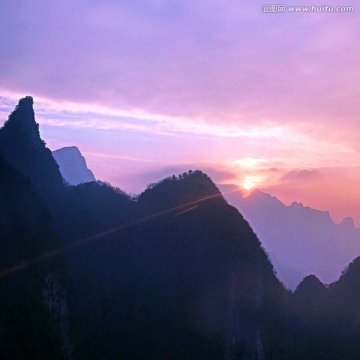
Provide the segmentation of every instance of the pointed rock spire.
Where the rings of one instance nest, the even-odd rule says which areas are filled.
[[[5,123],[3,129],[1,130],[4,136],[15,136],[15,134],[17,138],[22,138],[22,141],[33,142],[41,141],[39,130],[39,127],[35,120],[35,116],[33,108],[33,99],[31,96],[27,96],[21,99],[18,104]]]
[[[18,170],[31,179],[31,181],[37,190],[44,195],[51,192],[50,190],[59,188],[63,186],[63,180],[57,164],[52,155],[51,151],[45,146],[45,142],[41,139],[39,131],[39,126],[36,122],[33,107],[33,99],[30,95],[20,100],[14,111],[10,115],[8,119],[0,130],[0,154],[11,164]]]

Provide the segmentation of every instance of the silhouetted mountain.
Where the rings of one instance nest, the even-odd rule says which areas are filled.
[[[360,256],[353,261],[343,273],[339,280],[332,284],[330,288],[334,297],[337,307],[336,314],[342,318],[342,322],[350,326],[347,330],[354,330],[360,335],[360,260]],[[360,353],[360,345],[359,347],[359,355]]]
[[[269,344],[275,339],[270,327],[276,326],[275,319],[279,316],[272,310],[281,306],[285,292],[273,273],[272,267],[250,227],[238,212],[227,204],[212,181],[200,170],[164,180],[150,187],[133,202],[133,222],[122,222],[114,231],[75,251],[77,261],[82,263],[75,271],[79,282],[73,284],[74,289],[82,291],[74,305],[74,317],[83,331],[82,336],[88,340],[96,333],[106,335],[104,342],[79,340],[79,354],[85,359],[97,354],[116,359],[125,353],[129,359],[171,359],[212,359],[227,358],[232,359],[244,357],[259,359],[272,351]],[[103,316],[109,306],[112,310],[111,317]],[[83,296],[92,300],[84,304]],[[87,279],[86,289],[81,285]]]
[[[294,295],[293,304],[293,326],[295,346],[298,350],[297,355],[292,358],[297,359],[328,359],[332,360],[343,359],[354,360],[360,358],[360,346],[359,342],[360,332],[360,258],[357,258],[351,263],[346,271],[342,275],[339,280],[326,288],[319,280],[312,276],[305,279],[299,286]]]
[[[229,205],[209,177],[198,170],[171,177],[150,186],[135,199],[106,183],[92,182],[70,187],[64,184],[54,159],[41,141],[33,115],[31,98],[25,98],[10,117],[4,128],[0,130],[0,152],[7,156],[7,162],[0,158],[0,359],[62,359],[87,360],[91,359],[164,360],[172,359],[243,360],[318,360],[359,359],[359,340],[360,260],[354,261],[338,282],[326,287],[314,276],[306,277],[293,294],[286,291],[275,275],[271,264],[258,239],[247,222],[236,208]],[[269,210],[274,208],[272,198],[256,192],[252,202]],[[310,212],[298,204],[290,208],[300,220]],[[328,215],[316,213],[316,224],[329,222]],[[351,223],[347,220],[339,227],[352,229]],[[50,198],[47,209],[41,204]],[[287,208],[277,201],[277,209]],[[13,152],[11,144],[19,149]]]
[[[274,351],[270,345],[274,339],[273,327],[278,316],[274,309],[282,303],[284,290],[274,275],[271,265],[252,230],[236,209],[229,206],[210,179],[204,174],[198,171],[167,179],[150,187],[135,200],[120,191],[100,182],[65,187],[52,155],[40,139],[32,108],[32,98],[24,98],[19,104],[0,133],[0,149],[10,162],[26,175],[44,199],[53,190],[58,201],[51,202],[49,208],[65,246],[66,276],[70,305],[71,335],[76,357],[80,359],[98,358],[117,359],[124,356],[131,359],[187,358],[230,359],[244,357],[260,359]],[[19,144],[19,151],[12,152],[9,139]]]
[[[54,159],[50,150],[45,145],[44,141],[40,138],[39,127],[35,120],[32,97],[28,96],[19,101],[18,105],[0,130],[0,154],[13,166],[23,174],[29,177],[34,188],[47,204],[53,201],[59,190],[63,188],[63,180],[57,164]]]
[[[224,188],[230,203],[237,207],[250,223],[261,240],[273,263],[279,277],[289,288],[294,289],[304,276],[314,274],[326,283],[330,283],[338,279],[341,273],[348,263],[360,254],[360,230],[354,227],[352,218],[345,219],[339,224],[334,224],[328,212],[316,210],[296,202],[287,207],[275,197],[255,190],[246,198],[238,191],[228,191]]]
[[[86,161],[79,150],[76,146],[67,147],[61,148],[52,152],[53,156],[58,164],[60,168],[61,173],[64,179],[71,185],[77,185],[81,183],[96,181],[94,175],[91,170],[87,168]]]
[[[61,287],[59,280],[59,272],[62,268],[58,258],[47,259],[47,254],[60,250],[58,240],[50,221],[50,216],[31,187],[30,181],[8,164],[0,157],[0,262],[0,360],[21,359],[62,359],[61,345],[66,346],[67,322],[65,310],[66,306],[65,299],[60,297]],[[36,261],[42,257],[44,261]]]
[[[360,257],[357,257],[350,265],[337,282],[332,284],[330,288],[331,293],[329,310],[328,311],[328,317],[332,319],[331,327],[332,331],[333,351],[339,358],[348,359],[360,359],[360,342],[359,344],[360,333]]]
[[[302,280],[302,281],[298,286],[294,294],[299,297],[308,297],[312,299],[321,295],[326,291],[326,288],[324,284],[314,275],[310,275],[306,277]]]

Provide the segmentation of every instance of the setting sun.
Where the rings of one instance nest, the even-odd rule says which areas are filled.
[[[254,187],[254,183],[250,182],[245,182],[243,185],[243,186],[246,190],[250,190]]]
[[[244,181],[242,183],[243,188],[247,190],[251,190],[256,184],[257,182],[255,178],[253,177],[248,177],[250,176],[246,177]]]

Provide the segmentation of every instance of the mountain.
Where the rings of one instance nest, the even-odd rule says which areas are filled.
[[[59,277],[62,270],[61,262],[58,257],[48,259],[46,255],[60,250],[60,244],[50,220],[50,215],[31,185],[30,181],[8,163],[0,155],[0,242],[1,246],[0,263],[0,359],[63,359],[63,352],[59,349],[67,347],[67,332],[66,301],[61,297],[62,289]],[[44,261],[37,261],[43,257]]]
[[[308,298],[309,301],[311,301],[318,297],[323,295],[326,290],[325,291],[326,288],[324,284],[314,275],[309,275],[303,279],[294,292],[295,296],[299,297]]]
[[[24,98],[5,125],[12,142],[0,132],[0,334],[0,359],[129,360],[157,359],[258,360],[319,360],[358,359],[360,354],[359,338],[360,258],[353,261],[337,282],[324,286],[316,276],[307,276],[293,293],[286,290],[276,276],[271,263],[258,238],[240,212],[226,201],[218,188],[206,174],[198,170],[170,177],[151,185],[140,196],[132,197],[106,183],[92,182],[69,186],[63,182],[55,160],[40,138],[32,110],[32,99]],[[258,192],[252,202],[273,211],[273,199]],[[317,222],[329,223],[326,213],[316,213]],[[352,230],[351,222],[346,220],[340,227]],[[297,216],[307,210],[295,205]],[[33,166],[26,166],[24,159],[31,161]],[[14,144],[24,152],[13,151]],[[276,201],[279,210],[285,206]]]
[[[58,164],[60,168],[61,173],[64,179],[71,185],[77,185],[81,183],[96,181],[94,175],[91,170],[87,168],[86,161],[79,150],[76,146],[67,147],[61,148],[52,152],[53,156]]]
[[[202,172],[197,171],[166,179],[150,187],[135,200],[120,191],[105,184],[89,183],[70,188],[73,203],[66,211],[70,219],[70,244],[67,260],[70,273],[71,315],[74,323],[82,332],[75,335],[78,357],[84,359],[101,357],[117,360],[124,353],[130,359],[151,358],[173,358],[186,359],[199,358],[216,359],[224,357],[231,359],[246,355],[261,359],[275,338],[274,333],[270,329],[276,322],[281,329],[281,323],[274,309],[281,308],[285,292],[273,273],[272,267],[258,240],[247,223],[236,210],[228,205],[212,181]]]
[[[73,288],[81,292],[75,297],[74,310],[77,325],[83,330],[82,338],[79,342],[79,352],[83,358],[102,356],[115,359],[126,353],[129,359],[157,358],[193,359],[248,358],[261,359],[270,351],[269,347],[275,338],[271,328],[277,316],[273,309],[280,308],[285,291],[273,273],[272,267],[258,240],[247,223],[235,208],[229,206],[211,180],[199,170],[179,176],[166,179],[150,187],[132,202],[132,221],[120,223],[116,229],[83,247],[76,248],[74,252],[78,265],[74,270],[75,274]],[[104,342],[95,341],[99,335],[104,338]],[[110,307],[111,314],[106,315]]]
[[[330,296],[328,310],[327,314],[332,320],[329,331],[332,335],[332,340],[334,343],[334,353],[341,355],[337,358],[357,359],[360,358],[360,345],[358,340],[360,336],[360,280],[360,256],[350,263],[338,281],[330,285]]]
[[[242,193],[234,188],[224,187],[224,193],[231,204],[237,207],[249,222],[261,240],[264,247],[272,261],[279,277],[290,289],[294,289],[305,276],[315,274],[325,283],[331,283],[338,279],[345,267],[356,257],[360,254],[360,229],[356,229],[351,218],[344,219],[339,225],[333,222],[328,212],[313,209],[296,202],[287,207],[275,197],[257,190],[253,191],[249,196],[244,197]]]
[[[354,360],[360,358],[360,347],[359,343],[360,331],[360,308],[359,304],[360,298],[360,256],[352,262],[343,273],[338,281],[333,283],[328,286],[323,285],[316,277],[312,276],[306,277],[298,287],[293,295],[292,304],[292,329],[294,336],[297,352],[291,359],[328,359],[332,360],[345,359]]]
[[[273,332],[274,327],[281,329],[281,321],[275,309],[281,307],[286,293],[274,274],[271,264],[250,227],[236,209],[228,205],[210,178],[200,171],[191,172],[167,179],[151,186],[137,198],[131,198],[120,190],[99,182],[85,183],[74,187],[65,185],[53,156],[40,138],[32,107],[33,99],[26,96],[19,104],[0,131],[0,154],[24,175],[46,205],[50,214],[49,218],[61,239],[64,249],[64,299],[69,305],[70,336],[74,357],[78,359],[116,359],[123,357],[130,359],[177,359],[235,359],[239,358],[262,359],[280,351],[281,347],[275,350],[270,346],[282,332]]]
[[[41,139],[39,131],[39,126],[36,122],[33,107],[33,101],[32,97],[28,96],[20,100],[14,111],[10,115],[8,119],[0,130],[0,153],[8,163],[9,163],[16,169],[29,178],[34,188],[39,194],[46,205],[56,202],[60,191],[63,189],[63,179],[58,166],[54,159],[50,150],[46,147],[45,142]]]

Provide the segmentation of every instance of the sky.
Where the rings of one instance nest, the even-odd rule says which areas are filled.
[[[140,193],[148,184],[191,169],[200,169],[208,173],[217,184],[236,184],[243,190],[258,188],[275,196],[287,204],[297,201],[318,209],[329,210],[335,222],[350,215],[360,227],[360,45],[360,6],[353,0],[330,0],[325,3],[339,11],[293,11],[290,6],[324,5],[322,1],[286,1],[284,12],[269,12],[271,2],[252,0],[52,0],[0,0],[0,123],[4,121],[19,99],[26,95],[34,96],[36,117],[43,138],[52,150],[65,146],[78,146],[96,177],[132,193]],[[352,6],[351,11],[345,11],[344,6]]]

